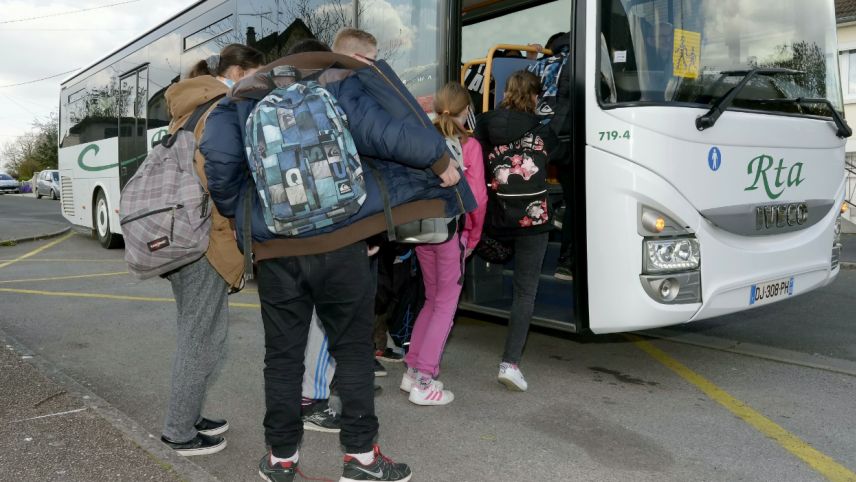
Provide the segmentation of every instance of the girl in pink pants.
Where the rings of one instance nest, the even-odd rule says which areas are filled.
[[[434,124],[446,138],[455,159],[464,170],[465,177],[478,203],[478,209],[467,214],[461,229],[446,243],[420,246],[415,249],[422,271],[425,289],[425,303],[415,322],[411,338],[409,351],[405,359],[408,368],[402,379],[401,389],[409,393],[409,400],[416,405],[444,405],[453,401],[454,395],[435,379],[438,375],[440,362],[452,325],[463,283],[464,260],[473,250],[480,240],[486,207],[487,197],[481,145],[469,136],[463,126],[469,112],[470,98],[467,90],[457,83],[449,83],[436,94],[433,107],[437,115]]]

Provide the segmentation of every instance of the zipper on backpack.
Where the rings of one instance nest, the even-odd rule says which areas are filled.
[[[548,193],[546,189],[541,191],[533,193],[513,194],[495,193],[499,197],[530,197],[544,194]]]
[[[172,210],[171,217],[171,221],[169,237],[170,242],[174,241],[173,240],[175,221],[175,214],[176,208],[182,206],[180,205],[176,206],[178,207],[173,207]]]
[[[204,192],[203,197],[201,212],[200,218],[203,218],[207,217],[208,213],[209,203],[210,196],[208,192]]]
[[[170,207],[162,208],[144,213],[133,217],[126,218],[120,221],[120,225],[124,225],[131,222],[153,215],[165,212],[179,208],[184,207],[180,204],[175,207]]]

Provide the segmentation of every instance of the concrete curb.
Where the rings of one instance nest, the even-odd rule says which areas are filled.
[[[168,466],[181,479],[188,482],[209,482],[218,480],[202,468],[184,457],[180,456],[160,442],[159,437],[149,433],[138,423],[125,414],[73,379],[66,375],[49,361],[42,356],[37,354],[0,329],[0,340],[6,345],[10,345],[19,354],[29,356],[26,362],[32,365],[42,374],[64,388],[70,394],[77,395],[85,406],[106,421],[155,460],[160,463]]]
[[[856,377],[856,362],[799,352],[791,350],[728,339],[692,333],[684,333],[676,332],[666,329],[657,329],[635,333],[640,336],[674,343],[694,346],[772,361],[787,364],[811,368]]]
[[[30,236],[13,239],[0,239],[0,246],[9,245],[16,245],[24,242],[28,242],[41,240],[48,239],[62,235],[70,231],[72,226],[69,226],[64,228],[57,231],[39,235],[34,236]]]

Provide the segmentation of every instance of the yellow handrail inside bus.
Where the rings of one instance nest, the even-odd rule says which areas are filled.
[[[537,48],[527,45],[503,44],[497,44],[490,49],[486,58],[472,60],[464,64],[462,70],[461,81],[463,85],[467,69],[476,65],[485,64],[483,98],[482,112],[487,112],[489,108],[490,81],[492,74],[492,65],[495,54],[498,50],[512,50],[523,51],[533,53],[541,53],[548,56],[552,55],[552,51],[548,49],[543,49],[539,52]]]
[[[463,64],[461,71],[461,85],[466,87],[465,82],[466,74],[469,69],[474,66],[486,64],[488,58],[482,58],[480,59],[475,59],[467,62]]]

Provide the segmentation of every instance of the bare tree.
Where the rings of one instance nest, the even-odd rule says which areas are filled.
[[[33,130],[18,137],[11,141],[6,143],[0,151],[0,155],[5,161],[6,166],[14,177],[29,179],[34,172],[46,169],[56,169],[58,164],[57,153],[58,119],[56,113],[52,113],[46,120],[36,120],[33,124]]]

